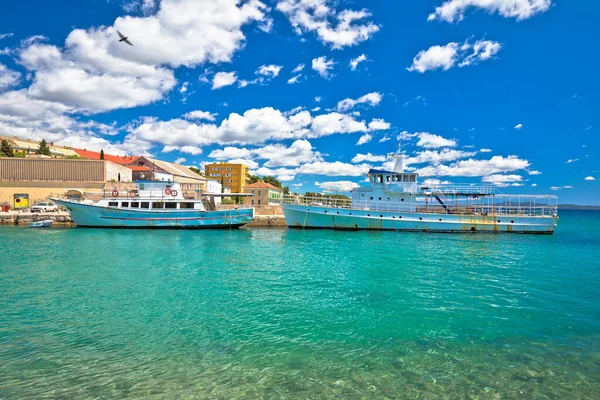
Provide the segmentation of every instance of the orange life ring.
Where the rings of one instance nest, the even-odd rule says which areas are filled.
[[[165,194],[167,195],[171,195],[172,191],[170,188],[166,188],[168,189],[165,189]]]
[[[119,197],[119,191],[117,190],[113,190],[112,192],[112,196],[115,197]]]
[[[136,197],[136,193],[132,191],[132,192],[129,193],[129,197],[134,198]]]
[[[176,197],[178,194],[177,190],[172,190],[171,195],[174,197]]]

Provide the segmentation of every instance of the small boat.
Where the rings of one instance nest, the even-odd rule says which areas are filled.
[[[29,227],[36,228],[46,227],[50,227],[52,223],[52,220],[42,220],[40,221],[35,221],[28,223]]]
[[[191,199],[184,197],[179,183],[163,181],[137,181],[135,190],[120,190],[116,188],[104,193],[103,197],[97,202],[50,198],[53,202],[66,208],[75,224],[79,227],[112,228],[179,229],[228,229],[240,227],[252,221],[254,217],[254,208],[248,208],[217,210],[215,206],[214,197],[223,197],[248,196],[248,194],[203,194],[201,199]]]

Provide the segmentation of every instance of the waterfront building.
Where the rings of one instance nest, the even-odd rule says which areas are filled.
[[[144,167],[152,174],[144,179],[164,180],[168,180],[179,183],[183,192],[184,198],[197,198],[199,194],[207,192],[207,179],[191,170],[186,166],[143,156],[138,158],[128,167]]]
[[[104,154],[104,160],[110,161],[117,164],[124,165],[129,165],[133,163],[140,158],[139,156],[127,155],[122,156],[118,155]],[[92,160],[101,160],[101,154],[102,153],[85,149],[71,148],[79,157]]]
[[[7,140],[10,146],[14,152],[16,157],[33,157],[40,156],[36,153],[39,147],[39,142],[31,140],[16,137],[0,135],[0,140]],[[72,148],[63,146],[58,146],[53,143],[49,142],[48,146],[50,150],[50,156],[44,156],[47,158],[58,158],[75,157],[79,155]]]
[[[226,193],[223,186],[222,185],[219,181],[212,179],[208,179],[207,182],[207,193],[217,194],[222,193]],[[221,204],[221,197],[216,197],[215,196],[214,201],[217,206]],[[231,193],[231,191],[228,192]]]
[[[126,187],[132,183],[132,171],[127,167],[105,160],[65,159],[39,158],[0,158],[0,202],[9,202],[16,209],[18,205],[25,204],[25,198],[29,204],[43,200],[52,194],[63,193],[69,190],[76,190],[90,195],[101,194],[106,188],[119,187]],[[18,204],[15,203],[16,199],[20,199]]]
[[[227,186],[231,186],[232,193],[245,193],[244,189],[247,185],[248,173],[248,167],[244,164],[232,164],[225,162],[221,162],[217,163],[205,164],[205,173],[206,177],[216,179],[224,185]]]
[[[244,205],[249,206],[279,205],[283,196],[283,189],[282,189],[271,184],[259,181],[245,187],[244,192],[248,194],[252,194],[252,197],[244,197]]]

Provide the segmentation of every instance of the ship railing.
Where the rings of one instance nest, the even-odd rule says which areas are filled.
[[[420,189],[424,192],[441,193],[447,195],[463,195],[467,194],[476,195],[481,195],[502,194],[496,187],[489,185],[480,185],[458,184],[423,184]]]
[[[476,198],[472,197],[466,198],[441,198],[445,201],[442,205],[432,197],[420,197],[414,202],[378,201],[354,201],[350,199],[293,195],[289,195],[282,198],[282,203],[289,204],[377,211],[447,214],[467,215],[522,216],[557,216],[557,196],[535,195],[530,196],[522,195],[493,195],[488,197]]]

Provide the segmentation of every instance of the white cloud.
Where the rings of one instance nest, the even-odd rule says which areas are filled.
[[[491,149],[483,148],[479,150],[481,151],[479,152],[484,153],[488,153],[493,151]]]
[[[523,125],[519,123],[520,124],[517,124],[514,128],[514,129],[518,130],[522,129]]]
[[[368,154],[357,154],[351,161],[352,163],[371,162],[382,162],[386,161],[388,157],[383,155],[374,155],[370,153],[366,153]]]
[[[515,18],[518,20],[528,19],[536,14],[547,11],[551,5],[551,0],[447,0],[440,6],[435,8],[435,12],[429,15],[428,20],[442,20],[451,23],[457,21],[461,21],[464,17],[465,11],[470,8],[479,8],[484,10],[491,14],[497,13],[506,18]]]
[[[323,161],[320,153],[315,151],[310,142],[306,140],[297,140],[288,147],[281,144],[273,144],[254,149],[229,147],[219,150],[213,150],[208,156],[218,160],[227,160],[232,158],[259,159],[267,160],[262,166],[267,168],[289,166],[287,167],[296,167],[304,163]]]
[[[325,44],[329,44],[335,49],[340,49],[347,46],[352,46],[367,40],[380,29],[373,22],[365,22],[365,19],[372,15],[366,10],[354,11],[350,10],[336,11],[332,6],[333,1],[327,0],[280,0],[276,8],[286,15],[298,35],[304,32],[315,32],[320,40]]]
[[[414,156],[405,158],[404,165],[407,166],[415,164],[419,164],[428,163],[434,165],[438,165],[442,163],[454,161],[460,159],[469,157],[474,156],[477,152],[466,152],[466,151],[450,149],[446,148],[441,151],[427,150],[419,152]]]
[[[556,191],[564,189],[572,189],[572,186],[568,186],[568,185],[566,186],[551,186],[550,189],[554,191]]]
[[[315,184],[322,189],[327,192],[350,192],[351,190],[360,187],[357,183],[349,181],[334,181],[330,182],[316,182]]]
[[[256,72],[256,74],[262,75],[273,78],[277,77],[283,67],[278,65],[276,65],[270,64],[272,65],[264,65],[260,66]]]
[[[537,187],[537,183],[535,183],[530,186],[534,187]]]
[[[379,143],[382,143],[390,140],[391,138],[389,136],[386,136],[382,137],[379,141]]]
[[[391,127],[390,123],[387,122],[382,119],[373,119],[368,125],[368,129],[371,131],[387,130]]]
[[[349,64],[351,68],[352,71],[356,70],[357,66],[358,68],[359,63],[363,62],[367,60],[367,58],[365,54],[361,54],[361,55],[351,60]]]
[[[321,102],[322,98],[320,96],[316,96],[314,99],[316,103],[317,101],[317,103]]]
[[[595,181],[595,178],[592,176],[588,176],[584,178],[586,179],[584,180],[589,181]]]
[[[186,161],[186,158],[180,157],[181,158],[177,158],[174,162],[176,164],[180,164]]]
[[[298,83],[302,75],[297,75],[293,77],[289,79],[288,79],[287,83],[290,84],[294,84]]]
[[[233,85],[237,80],[236,72],[219,72],[215,74],[213,79],[212,90],[227,86]]]
[[[424,132],[422,133],[415,133],[418,138],[417,146],[428,148],[453,147],[457,146],[457,142],[454,140],[444,138],[441,136],[429,133]]]
[[[255,21],[264,21],[266,5],[256,0],[251,0],[242,4],[235,0],[163,0],[157,12],[145,17],[126,16],[117,18],[111,26],[93,27],[87,30],[75,29],[67,36],[64,49],[37,43],[37,39],[29,39],[23,42],[20,62],[33,73],[33,81],[29,94],[37,99],[60,102],[86,112],[98,112],[147,104],[162,98],[176,83],[172,69],[181,66],[193,67],[202,63],[229,62],[234,54],[244,45],[245,37],[241,29],[245,25]],[[131,47],[118,42],[117,29],[126,34],[135,46]]]
[[[0,34],[0,40],[4,39],[5,38],[12,37],[13,35],[13,33],[7,33],[3,34]]]
[[[438,45],[432,46],[429,49],[420,51],[414,59],[412,65],[406,70],[411,71],[417,71],[421,73],[432,70],[441,69],[445,71],[453,67],[458,63],[458,67],[463,67],[477,64],[478,62],[487,60],[491,58],[500,51],[502,47],[500,43],[486,40],[480,40],[471,45],[467,40],[461,44],[454,42],[449,43],[443,46]]]
[[[503,187],[513,183],[517,183],[522,181],[522,176],[514,174],[507,175],[496,174],[492,175],[489,175],[482,178],[482,182],[489,183],[494,185]]]
[[[184,118],[194,120],[202,120],[215,121],[215,116],[216,118],[217,114],[199,110],[195,110],[187,113],[184,116]]]
[[[372,107],[377,106],[381,101],[383,96],[380,93],[374,92],[363,95],[356,100],[348,98],[338,102],[336,109],[339,112],[347,112],[353,108],[357,105],[362,104],[366,104]]]
[[[302,63],[295,67],[291,72],[296,74],[300,72],[305,68],[305,64]]]
[[[14,86],[19,82],[20,78],[20,73],[9,69],[4,65],[0,63],[0,90],[2,90]]]
[[[196,146],[186,145],[187,146],[183,146],[178,150],[182,153],[185,153],[193,155],[198,155],[203,153],[202,149]]]
[[[372,140],[372,136],[369,134],[363,134],[359,139],[356,144],[357,146],[365,144],[371,141]]]
[[[528,174],[533,176],[537,175],[541,175],[542,173],[540,171],[536,170],[530,170],[532,171],[528,171]]]
[[[296,169],[297,174],[321,175],[330,176],[362,176],[367,173],[370,168],[369,164],[361,164],[357,165],[344,163],[339,161],[333,162],[326,162],[322,161],[318,162],[308,163],[303,165]]]
[[[516,156],[510,156],[506,157],[500,156],[495,156],[488,160],[477,160],[471,159],[458,161],[450,165],[441,164],[436,166],[428,166],[418,169],[416,172],[423,176],[463,176],[467,177],[484,176],[510,172],[527,169],[530,164],[527,160],[520,159]]]
[[[312,60],[312,69],[318,72],[321,77],[326,78],[330,78],[330,70],[334,68],[335,62],[331,59],[327,59],[326,56],[322,56]]]
[[[259,167],[259,165],[256,161],[249,159],[239,158],[235,158],[237,159],[229,159],[228,162],[232,164],[243,164],[247,165],[250,169],[255,169]]]
[[[565,162],[567,163],[571,163],[576,162],[580,160],[581,159],[578,158],[574,159],[570,159]]]

